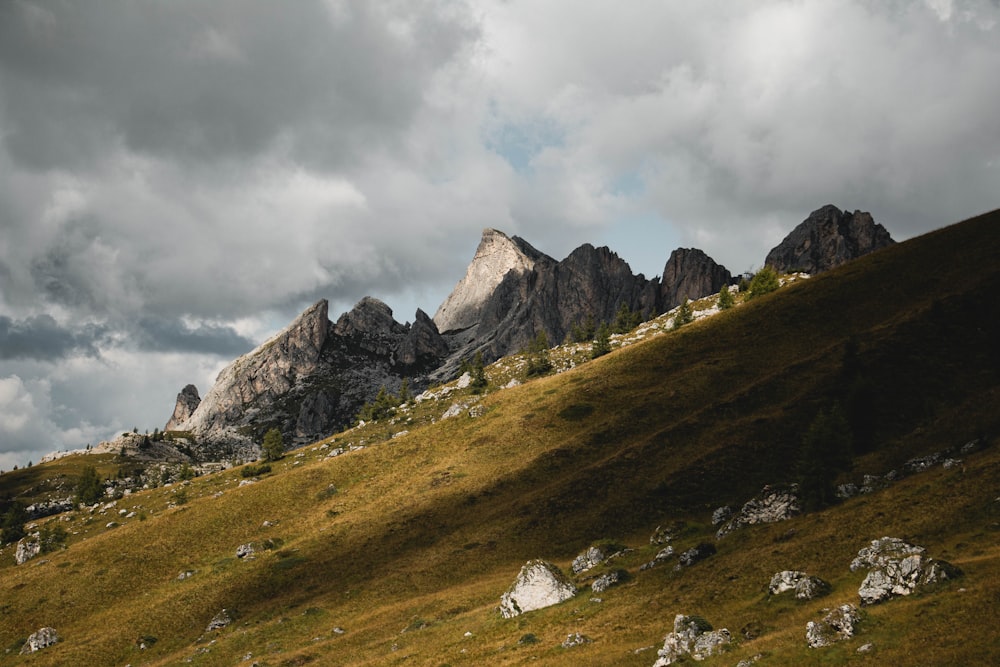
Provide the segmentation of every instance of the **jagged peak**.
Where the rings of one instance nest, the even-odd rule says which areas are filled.
[[[440,331],[463,329],[474,325],[479,321],[481,308],[509,271],[523,273],[532,270],[537,262],[550,258],[519,237],[510,237],[496,229],[488,228],[483,231],[480,243],[465,275],[438,309],[433,319]]]
[[[394,318],[392,309],[386,304],[377,298],[365,296],[348,312],[341,315],[334,328],[335,334],[343,336],[358,333],[366,333],[373,334],[399,331],[402,327]]]

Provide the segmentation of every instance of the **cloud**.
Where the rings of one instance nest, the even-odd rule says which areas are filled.
[[[0,2],[0,378],[18,377],[55,443],[98,429],[162,422],[178,389],[264,339],[317,299],[329,298],[333,314],[369,294],[389,302],[405,320],[418,306],[431,313],[463,274],[484,226],[502,229],[559,258],[585,242],[607,244],[638,271],[658,276],[673,247],[697,246],[736,272],[752,267],[813,209],[825,204],[867,210],[899,240],[995,207],[1000,174],[1000,120],[994,74],[1000,70],[1000,6],[991,0],[868,2],[646,2],[362,0],[134,3]]]
[[[52,316],[45,314],[41,314],[21,320],[15,320],[0,314],[0,359],[19,359],[54,360],[76,354],[95,356],[99,354],[96,343],[102,336],[104,331],[101,327],[91,326],[75,331],[60,326]]]

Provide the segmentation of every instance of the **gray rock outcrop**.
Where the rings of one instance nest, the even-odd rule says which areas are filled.
[[[730,532],[749,525],[764,523],[771,523],[789,519],[801,512],[801,508],[798,497],[798,486],[794,484],[784,487],[765,487],[759,497],[752,499],[743,505],[739,512],[720,527],[715,536],[720,539]]]
[[[544,560],[536,559],[525,564],[512,585],[501,597],[500,606],[501,615],[505,618],[510,618],[526,612],[558,604],[575,596],[577,592],[576,588],[566,577],[558,567]]]
[[[511,238],[494,229],[485,229],[473,259],[467,268],[466,274],[438,309],[433,318],[438,330],[445,331],[465,329],[477,324],[481,319],[484,306],[507,275],[512,272],[516,275],[522,275],[532,270],[540,253],[518,237]]]
[[[620,584],[626,581],[628,577],[628,573],[625,570],[619,569],[604,574],[600,576],[592,582],[591,588],[594,593],[601,593],[612,587]]]
[[[224,628],[230,625],[233,621],[232,616],[227,609],[223,608],[219,613],[214,616],[206,628],[206,632],[210,632]]]
[[[43,627],[30,635],[20,651],[21,655],[33,653],[53,645],[59,642],[60,638],[56,630],[51,627]]]
[[[178,427],[192,416],[197,408],[201,401],[197,387],[192,384],[188,384],[178,393],[173,414],[166,424],[164,430],[168,431],[179,430]]]
[[[809,575],[804,572],[787,570],[776,573],[770,581],[768,590],[771,595],[777,595],[793,590],[795,599],[804,600],[811,600],[826,594],[830,591],[830,584],[817,577]]]
[[[845,604],[831,610],[819,621],[808,621],[806,629],[806,640],[810,648],[822,648],[839,641],[843,641],[854,636],[855,629],[861,618],[855,605]]]
[[[728,629],[713,630],[711,624],[701,617],[678,614],[674,620],[673,631],[665,636],[663,647],[657,652],[658,658],[652,667],[665,667],[690,655],[694,660],[699,661],[721,652],[731,641],[731,635]]]
[[[689,567],[694,564],[708,558],[716,553],[716,549],[714,545],[706,542],[707,543],[701,543],[687,550],[680,554],[678,563],[675,567],[675,570],[679,570],[685,567]]]
[[[17,542],[15,553],[15,561],[18,566],[37,556],[41,551],[41,545],[39,533],[34,534],[24,538]]]
[[[593,640],[587,636],[580,633],[570,633],[560,646],[563,648],[571,648],[591,643]]]
[[[870,545],[860,550],[857,557],[850,564],[851,571],[862,569],[870,570],[857,591],[863,605],[875,604],[897,596],[907,596],[919,587],[936,583],[961,576],[961,571],[949,562],[928,558],[925,548],[909,544],[898,538],[885,537],[871,541]]]
[[[659,307],[660,311],[667,311],[681,304],[686,299],[696,300],[702,297],[718,293],[723,286],[729,286],[732,274],[723,266],[717,263],[700,249],[688,248],[678,248],[672,252],[664,268],[660,284]]]
[[[783,273],[801,271],[813,274],[829,270],[854,259],[894,243],[888,231],[881,225],[874,222],[870,213],[858,211],[851,213],[843,211],[832,205],[826,205],[812,213],[788,234],[782,242],[768,253],[764,263]]]
[[[579,574],[595,567],[601,564],[614,554],[622,550],[623,547],[608,544],[590,546],[572,561],[571,570],[574,574]]]

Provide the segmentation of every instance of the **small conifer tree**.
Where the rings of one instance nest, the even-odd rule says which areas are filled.
[[[532,377],[544,375],[550,372],[553,367],[549,355],[549,346],[547,336],[543,330],[539,332],[535,338],[528,347],[527,351],[528,355],[527,372],[527,377]]]
[[[595,359],[610,352],[610,326],[606,323],[602,323],[597,330],[592,344],[591,353],[591,358]]]
[[[720,310],[726,310],[733,307],[735,305],[735,301],[728,285],[723,285],[720,291],[718,301],[718,306]]]
[[[91,505],[99,501],[104,496],[104,488],[94,466],[85,466],[81,472],[80,480],[78,482],[75,502],[79,504]]]
[[[751,299],[770,293],[778,289],[780,285],[779,277],[777,272],[774,268],[764,265],[753,277],[750,281],[748,291],[748,298]]]
[[[262,446],[262,453],[266,461],[276,461],[282,458],[284,454],[284,446],[283,437],[280,430],[276,428],[272,428],[265,434]]]
[[[693,321],[694,315],[689,300],[685,297],[683,301],[680,305],[673,319],[673,328],[677,329]]]
[[[471,378],[470,386],[474,394],[479,394],[483,392],[489,384],[486,376],[483,356],[481,351],[477,351],[472,363],[470,372]]]

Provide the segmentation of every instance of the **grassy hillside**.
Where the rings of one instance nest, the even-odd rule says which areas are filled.
[[[979,623],[1000,597],[1000,501],[1000,447],[991,446],[1000,428],[1000,297],[1000,214],[993,213],[893,247],[841,268],[569,370],[481,398],[482,416],[430,421],[418,407],[404,423],[368,425],[288,455],[257,483],[242,486],[238,468],[127,496],[109,508],[48,518],[69,530],[68,547],[15,567],[10,546],[0,554],[0,664],[201,665],[402,664],[496,664],[651,665],[676,613],[699,614],[740,639],[727,654],[704,663],[729,665],[762,653],[761,664],[987,664],[1000,662],[1000,633]],[[657,551],[648,538],[657,526],[683,521],[674,545],[678,552],[714,536],[710,512],[721,504],[741,505],[767,484],[794,480],[803,436],[818,413],[836,403],[853,407],[852,419],[867,441],[837,481],[852,481],[900,467],[909,458],[979,440],[981,447],[953,469],[936,467],[880,490],[782,523],[745,528],[717,542],[718,555],[680,572],[667,565],[639,572]],[[883,534],[901,537],[961,566],[966,576],[932,591],[868,608],[858,636],[842,645],[814,651],[805,647],[805,624],[826,607],[856,600],[862,574],[847,570],[857,550]],[[591,600],[589,588],[569,602],[507,620],[498,615],[499,598],[527,559],[543,557],[564,567],[584,548],[598,540],[614,540],[636,549],[613,565],[630,570],[632,580]],[[831,595],[807,604],[766,596],[766,586],[774,571],[803,569],[832,583]],[[65,459],[28,470],[37,480],[3,475],[4,490],[33,488],[49,471],[71,478],[78,461]],[[64,641],[29,657],[16,656],[26,636],[43,626],[55,626]],[[225,607],[235,620],[225,629],[205,631],[211,619]],[[594,641],[568,650],[559,645],[573,631]],[[253,541],[258,550],[253,561],[236,558],[237,546]],[[350,445],[365,447],[328,459],[330,451]],[[757,628],[758,638],[742,639],[744,627]],[[602,568],[578,580],[585,586]],[[871,641],[874,653],[855,653]]]

